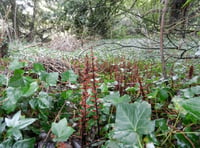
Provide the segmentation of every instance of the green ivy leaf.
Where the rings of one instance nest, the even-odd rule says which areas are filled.
[[[129,87],[125,90],[128,92],[134,94],[137,90],[139,88],[135,87]]]
[[[174,103],[179,107],[177,108],[181,110],[180,111],[184,113],[185,111],[194,117],[195,119],[200,120],[200,97],[196,97],[188,99],[185,99],[176,97],[174,98],[173,99]]]
[[[157,119],[155,120],[156,126],[157,128],[163,132],[167,132],[169,129],[169,127],[168,127],[166,119],[160,118],[161,119]]]
[[[184,96],[187,98],[191,98],[195,96],[195,95],[199,95],[200,93],[200,86],[193,86],[195,87],[185,88],[187,89],[183,89],[180,91],[184,92]]]
[[[159,145],[160,143],[156,137],[156,133],[154,132],[152,133],[151,133],[147,136],[148,140],[148,142],[152,142],[156,145]],[[153,148],[153,147],[152,146],[152,148]]]
[[[67,122],[66,118],[64,118],[57,123],[53,122],[51,127],[52,129],[52,133],[57,137],[53,139],[53,141],[58,142],[62,142],[67,140],[72,134],[75,130],[72,128],[67,126]]]
[[[188,140],[182,135],[184,134],[176,134],[174,135],[177,141],[177,146],[181,147],[182,148],[188,148],[192,147],[192,146]]]
[[[189,85],[196,84],[200,83],[200,76],[195,76],[186,83]]]
[[[130,96],[126,95],[125,95],[121,97],[120,96],[119,92],[115,92],[111,94],[106,96],[105,98],[104,96],[103,100],[106,102],[108,102],[116,106],[117,105],[123,103],[127,103],[131,101]]]
[[[0,148],[12,148],[12,143],[13,145],[12,139],[8,139],[4,141],[0,144]]]
[[[52,72],[54,73],[49,73],[46,79],[46,81],[49,85],[50,86],[56,86],[58,78],[58,72]]]
[[[75,71],[69,70],[61,74],[61,81],[64,82],[68,81],[74,83],[76,82],[78,77],[74,72]]]
[[[5,75],[1,74],[0,75],[0,86],[6,85],[7,79]]]
[[[29,105],[30,105],[32,109],[36,109],[38,105],[37,98],[32,98],[34,99],[29,100]]]
[[[40,92],[39,94],[37,104],[38,102],[38,107],[41,109],[50,108],[51,106],[52,98],[45,92]]]
[[[37,120],[33,118],[26,118],[28,119],[23,119],[19,120],[18,125],[16,126],[18,129],[22,129],[28,126]]]
[[[8,100],[7,98],[5,99],[4,99],[2,107],[7,113],[10,113],[16,109],[17,105],[17,101],[15,100]]]
[[[164,101],[168,99],[169,97],[168,90],[165,88],[161,89],[159,91],[159,96],[162,102],[163,101]]]
[[[146,102],[136,102],[133,104],[120,104],[117,106],[116,119],[114,129],[114,134],[113,138],[120,142],[130,146],[138,144],[139,140],[138,142],[140,136],[143,135],[149,134],[154,131],[155,125],[154,121],[150,121],[151,115],[151,105]]]
[[[26,139],[20,140],[15,143],[12,148],[34,148],[35,140],[35,138],[29,138],[31,139]]]
[[[30,108],[36,109],[37,107],[41,109],[51,108],[49,107],[51,107],[52,97],[51,97],[45,92],[40,92],[38,96],[38,98],[31,99],[29,102],[30,106],[32,107]]]
[[[73,93],[73,91],[72,90],[68,90],[61,93],[61,98],[66,99],[68,99]]]
[[[2,108],[6,110],[8,113],[14,111],[14,110],[17,106],[17,102],[23,97],[28,97],[32,95],[37,91],[39,87],[37,83],[38,82],[31,82],[33,83],[26,82],[26,83],[25,87],[24,85],[20,87],[9,87],[6,89],[7,97],[5,100],[7,99],[7,101],[3,101],[3,105]],[[25,82],[24,80],[26,79],[23,79],[23,82]]]
[[[11,128],[7,130],[7,135],[9,138],[14,137],[15,141],[16,140],[22,139],[22,135],[21,131],[17,128],[13,127],[15,128]]]
[[[21,111],[18,111],[13,117],[12,119],[6,118],[5,119],[6,126],[11,127],[16,127],[18,124],[19,119],[21,116]]]
[[[37,91],[39,87],[37,82],[33,82],[29,84],[25,87],[23,89],[22,87],[23,95],[24,97],[28,97],[32,95]]]
[[[11,62],[8,68],[10,68],[8,69],[13,71],[17,69],[20,69],[26,66],[28,64],[25,62],[19,62],[16,58],[15,60]]]
[[[5,120],[6,126],[10,128],[8,129],[7,133],[8,137],[12,137],[11,136],[15,137],[16,141],[17,140],[22,138],[22,134],[20,130],[21,129],[23,129],[28,126],[34,122],[35,122],[36,119],[32,118],[25,119],[21,119],[21,111],[19,111],[11,118],[13,119],[5,118]]]
[[[24,70],[18,69],[14,71],[14,75],[10,78],[8,86],[13,87],[21,87],[25,86],[25,81],[23,76],[24,72]]]
[[[10,87],[9,87],[6,89],[7,97],[3,103],[2,108],[8,112],[9,113],[13,111],[14,111],[17,106],[17,102],[23,94],[22,95],[22,91],[16,88]]]
[[[194,86],[196,87],[191,87],[191,91],[196,95],[200,95],[200,86]]]
[[[33,71],[36,73],[40,74],[40,73],[45,71],[45,70],[44,66],[40,63],[34,63],[33,66]]]
[[[184,97],[189,98],[193,97],[194,95],[194,94],[191,90],[191,88],[189,88],[181,90],[184,92]]]
[[[42,72],[40,76],[41,80],[45,82],[50,86],[56,86],[58,78],[58,72],[46,73],[48,72]]]
[[[22,129],[26,127],[36,121],[37,120],[33,118],[21,119],[20,120],[21,116],[21,111],[18,111],[13,117],[12,119],[6,118],[5,119],[6,126],[13,128]]]
[[[104,93],[109,93],[109,91],[108,87],[106,83],[104,83],[100,85],[102,86],[98,87],[102,90],[100,91]]]
[[[123,144],[122,144],[118,142],[113,140],[111,140],[107,141],[107,143],[106,148],[120,148],[124,147]],[[123,146],[120,146],[121,145]]]
[[[195,97],[197,98],[192,98],[187,100],[181,101],[180,104],[189,114],[193,115],[196,119],[200,120],[200,97]]]
[[[138,133],[131,131],[133,132],[130,132],[126,130],[118,130],[116,131],[115,132],[113,138],[117,140],[118,145],[122,144],[127,147],[129,146],[129,147],[133,145],[137,145],[138,143],[139,135],[136,134]]]

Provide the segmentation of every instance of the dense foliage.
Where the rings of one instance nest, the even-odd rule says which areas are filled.
[[[1,102],[0,112],[1,116],[1,147],[9,147],[13,145],[15,147],[27,147],[57,145],[57,147],[67,144],[77,145],[91,147],[144,147],[144,145],[189,147],[196,147],[200,144],[199,113],[200,78],[198,74],[200,70],[199,65],[185,70],[186,65],[174,64],[176,68],[172,71],[167,85],[164,81],[159,78],[161,74],[159,64],[152,61],[128,61],[124,58],[116,59],[105,61],[95,59],[93,53],[90,59],[87,55],[83,60],[73,62],[72,69],[61,73],[55,72],[47,72],[42,64],[37,63],[30,65],[26,62],[14,60],[8,65],[8,69],[4,67],[5,72],[0,74],[0,80],[1,92],[0,96]],[[2,65],[7,63],[1,61]],[[182,73],[186,70],[188,72]]]
[[[9,27],[7,31],[10,38],[24,38],[30,41],[35,39],[43,41],[52,33],[69,31],[76,34],[80,37],[84,37],[90,35],[98,35],[109,38],[118,38],[136,34],[148,36],[152,33],[159,33],[161,10],[163,7],[163,1],[151,0],[148,1],[144,0],[114,0],[116,1],[108,0],[62,0],[58,1],[54,0],[33,0],[29,1],[9,0],[10,1],[1,0],[0,13],[0,18],[4,20]],[[198,0],[169,0],[166,21],[166,26],[167,32],[180,37],[186,38],[188,34],[194,34],[198,33],[199,21],[198,13],[200,4]]]

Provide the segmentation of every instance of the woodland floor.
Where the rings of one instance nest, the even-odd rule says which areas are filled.
[[[74,117],[81,113],[80,103],[82,87],[86,68],[85,67],[88,59],[91,63],[93,59],[93,54],[91,50],[94,52],[94,56],[97,62],[93,68],[99,78],[97,82],[100,92],[96,92],[100,98],[117,91],[119,92],[119,102],[123,95],[130,95],[130,102],[133,103],[142,100],[147,102],[152,105],[152,113],[151,120],[157,120],[158,125],[165,123],[167,127],[161,128],[157,127],[153,136],[158,136],[149,138],[159,147],[166,146],[172,147],[183,144],[192,147],[196,146],[200,140],[198,136],[192,139],[190,134],[185,137],[181,137],[175,132],[185,132],[183,127],[190,127],[192,132],[195,130],[199,132],[200,126],[198,122],[189,123],[190,119],[185,123],[184,118],[179,117],[179,113],[172,107],[173,102],[171,101],[174,96],[182,95],[182,89],[186,89],[193,86],[196,87],[193,96],[199,97],[199,93],[195,91],[199,88],[199,80],[193,78],[199,79],[200,67],[200,59],[184,60],[180,60],[172,58],[167,53],[167,72],[170,78],[167,86],[162,77],[159,49],[159,43],[155,40],[147,40],[142,38],[130,39],[125,39],[105,40],[101,39],[93,41],[88,40],[82,41],[78,40],[73,37],[69,37],[66,39],[56,39],[47,44],[14,42],[10,46],[10,58],[6,61],[1,61],[5,67],[1,66],[0,72],[3,74],[12,75],[13,73],[8,73],[7,67],[12,59],[18,59],[22,62],[27,62],[30,64],[23,69],[25,78],[29,79],[27,75],[35,79],[35,77],[40,81],[47,81],[53,86],[47,87],[41,82],[39,90],[45,91],[56,98],[60,95],[69,95],[65,92],[73,90],[74,100],[67,101],[67,108],[62,112],[61,116],[69,116],[69,122],[76,131],[66,144],[70,147],[81,148],[78,121]],[[109,138],[108,133],[112,128],[105,130],[106,126],[110,126],[110,118],[114,125],[114,117],[116,112],[114,107],[114,111],[109,115],[109,119],[102,114],[103,120],[100,127],[105,135],[97,136],[97,130],[96,125],[90,129],[87,141],[88,147],[101,147]],[[63,99],[54,103],[55,110],[51,110],[44,116],[40,111],[32,110],[27,106],[29,112],[35,112],[32,114],[26,113],[32,117],[36,116],[41,116],[38,124],[42,126],[38,129],[33,126],[33,131],[37,133],[40,128],[44,128],[45,132],[49,128],[50,123],[54,121],[54,117],[60,116],[59,110],[63,105]],[[51,79],[47,80],[42,80],[32,73],[33,63],[36,62],[42,63],[48,73],[52,74],[59,73],[58,81],[52,82]],[[70,69],[74,70],[75,74],[79,75],[78,84],[73,85],[67,82],[62,82],[62,73]],[[44,142],[38,138],[42,134],[47,135],[47,132],[37,134],[37,140],[36,147],[40,148],[40,144],[43,146]],[[166,51],[172,55],[178,55],[182,52],[171,49]],[[48,148],[55,148],[55,143],[50,141]],[[59,143],[56,148],[63,148],[63,143]],[[171,47],[172,43],[166,43],[166,47]],[[6,87],[2,87],[1,90],[6,93]],[[49,119],[48,121],[41,121],[44,117]],[[190,51],[189,54],[195,54],[196,51]],[[1,92],[0,97],[6,95]],[[145,143],[145,136],[141,141]],[[87,67],[91,70],[92,64]],[[102,112],[106,109],[101,106]],[[186,43],[182,48],[187,48]],[[23,111],[23,108],[17,107]],[[163,142],[158,143],[159,140]],[[48,123],[47,127],[44,126]],[[166,131],[168,129],[172,130]],[[171,138],[166,138],[166,136]]]

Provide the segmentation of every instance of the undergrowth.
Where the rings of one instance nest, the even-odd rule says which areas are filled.
[[[183,63],[182,61],[168,63],[168,84],[162,79],[161,68],[161,64],[155,60],[150,59],[142,60],[128,60],[123,56],[106,59],[96,58],[93,52],[87,54],[81,58],[72,60],[68,64],[68,69],[63,69],[58,71],[40,63],[29,63],[28,61],[16,60],[12,61],[1,59],[0,76],[0,140],[1,142],[0,147],[56,147],[60,148],[69,146],[90,147],[106,147],[111,148],[124,147],[139,147],[139,148],[151,146],[158,147],[198,147],[200,143],[200,126],[199,122],[200,118],[200,79],[199,75],[200,69],[199,65],[192,65],[192,62]]]

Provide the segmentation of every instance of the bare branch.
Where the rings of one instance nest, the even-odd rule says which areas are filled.
[[[160,53],[162,65],[162,72],[164,79],[167,79],[166,65],[165,61],[164,52],[164,48],[163,50],[164,42],[163,44],[164,40],[164,33],[165,19],[165,15],[167,10],[168,0],[165,0],[164,7],[161,14],[162,14],[161,18],[160,33]]]
[[[110,45],[117,45],[121,47],[119,48],[135,48],[147,50],[160,50],[160,48],[158,47],[148,47],[142,46],[130,45],[126,45],[119,43],[115,42],[111,42],[107,43],[106,42],[99,44],[95,45],[95,47],[102,46],[107,45],[105,44]],[[178,49],[176,45],[175,47],[163,47],[163,49],[172,49],[185,51],[186,50],[187,52],[187,49],[182,48]],[[117,49],[119,49],[118,47]]]

